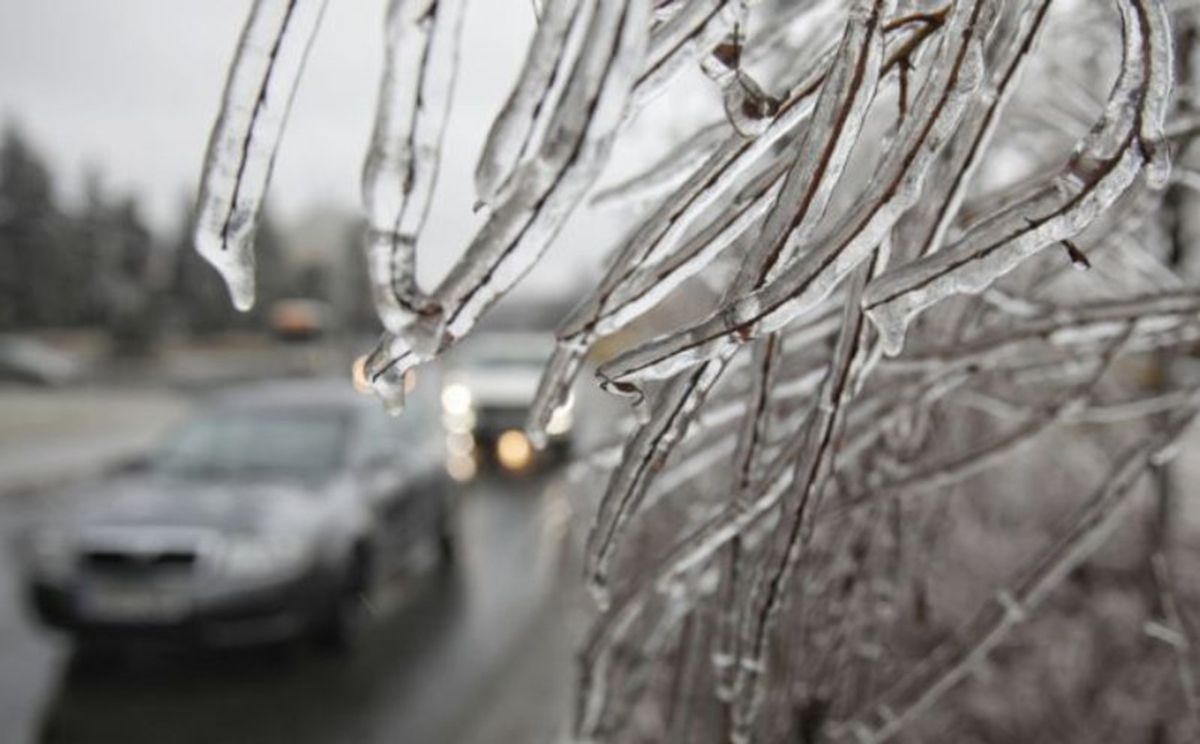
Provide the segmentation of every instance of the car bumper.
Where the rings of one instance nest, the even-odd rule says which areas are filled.
[[[337,583],[321,573],[314,572],[301,577],[250,590],[190,601],[186,610],[159,617],[131,616],[122,618],[100,617],[86,608],[81,589],[34,580],[28,585],[29,603],[36,617],[45,625],[85,640],[132,642],[188,646],[243,646],[283,641],[303,635],[328,615],[337,599]]]

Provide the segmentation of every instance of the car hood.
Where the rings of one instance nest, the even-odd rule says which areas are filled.
[[[231,533],[295,532],[306,531],[317,521],[322,502],[320,489],[304,488],[291,483],[265,482],[203,481],[147,475],[126,477],[104,483],[81,494],[83,505],[67,520],[78,530],[118,528],[163,527]]]
[[[541,369],[534,367],[511,367],[497,370],[472,370],[458,375],[459,379],[469,387],[476,405],[481,407],[494,406],[527,406],[533,401],[540,379]]]

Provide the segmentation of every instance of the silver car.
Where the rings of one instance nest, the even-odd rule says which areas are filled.
[[[46,625],[67,631],[80,640],[148,638],[216,646],[274,641],[314,634],[336,645],[347,645],[362,624],[373,593],[452,559],[455,509],[445,476],[443,441],[434,404],[427,410],[420,395],[409,396],[414,405],[399,419],[388,418],[373,399],[356,394],[344,380],[266,383],[227,394],[205,405],[141,465],[86,488],[77,511],[25,534],[22,554],[29,600],[36,616]]]

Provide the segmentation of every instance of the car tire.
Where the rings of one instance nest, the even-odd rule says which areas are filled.
[[[446,569],[454,567],[457,562],[457,541],[451,511],[445,510],[441,518],[437,538],[438,556],[441,568]]]
[[[67,676],[76,680],[86,680],[112,673],[116,669],[123,669],[129,662],[129,657],[123,648],[114,644],[97,642],[90,639],[74,638],[67,663]]]
[[[370,559],[365,551],[358,549],[337,590],[331,606],[322,622],[318,626],[316,640],[323,649],[338,653],[349,653],[358,646],[369,620],[368,596],[370,587]]]

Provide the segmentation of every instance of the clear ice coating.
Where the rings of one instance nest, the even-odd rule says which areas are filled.
[[[1200,378],[1170,357],[1200,342],[1200,294],[1172,256],[1188,257],[1169,159],[1200,132],[1183,94],[1173,89],[1173,38],[1195,31],[1189,10],[1175,7],[1172,31],[1163,0],[1073,4],[1051,0],[819,0],[758,4],[747,0],[548,0],[534,4],[539,20],[523,64],[479,154],[474,184],[487,215],[444,280],[426,293],[415,282],[415,254],[432,198],[453,89],[464,0],[393,0],[384,24],[387,50],[362,184],[370,287],[386,330],[359,375],[394,415],[402,411],[409,373],[457,344],[542,257],[575,209],[587,199],[630,227],[581,301],[562,323],[526,423],[531,443],[543,447],[550,420],[594,363],[602,387],[633,402],[597,449],[570,468],[582,501],[597,497],[583,566],[600,611],[580,651],[573,740],[692,740],[695,732],[674,724],[702,704],[725,740],[752,742],[793,725],[779,714],[804,709],[799,689],[833,697],[813,739],[883,741],[943,696],[1107,534],[1130,504],[1140,474],[1174,455],[1200,401]],[[1081,506],[1017,582],[995,586],[972,619],[921,660],[881,641],[929,573],[919,554],[932,551],[954,493],[1014,477],[1014,463],[1050,451],[1064,473],[1115,462]],[[206,162],[196,245],[223,273],[240,308],[253,301],[253,231],[286,113],[322,3],[258,1],[253,6]],[[689,72],[713,90],[705,110],[626,181],[595,191],[616,141],[639,130],[638,112]],[[1123,365],[1131,356],[1165,361],[1150,384],[1132,384]],[[702,283],[702,309],[685,317],[659,312]],[[1080,59],[1112,58],[1115,80],[1072,72]],[[1114,424],[1151,431],[1118,453]]]
[[[374,126],[362,174],[362,196],[367,222],[364,245],[374,298],[381,318],[388,329],[399,333],[412,317],[427,306],[416,285],[415,251],[430,208],[437,177],[443,136],[454,91],[465,0],[392,0],[387,12],[385,60]]]
[[[1162,90],[1171,84],[1170,55],[1154,51],[1167,44],[1165,10],[1161,9],[1142,15],[1129,3],[1121,3],[1125,43],[1121,70],[1101,118],[1078,146],[1052,189],[1036,183],[1025,198],[982,220],[945,252],[914,261],[885,274],[874,282],[863,299],[870,317],[880,329],[888,355],[900,353],[908,324],[923,310],[953,294],[982,292],[1046,246],[1075,237],[1112,206],[1147,169],[1146,148],[1138,130],[1144,121],[1163,121],[1167,99]],[[1150,187],[1162,186],[1163,155],[1159,154],[1147,180]],[[1151,144],[1149,150],[1157,153],[1162,147]],[[1161,129],[1150,128],[1161,137]]]
[[[640,109],[663,91],[678,74],[707,55],[731,29],[744,22],[748,9],[757,0],[694,0],[680,8],[678,12],[654,27],[645,65],[634,90],[631,113]]]
[[[592,5],[584,0],[548,0],[539,17],[538,26],[519,80],[502,109],[493,122],[476,168],[475,181],[477,198],[483,203],[492,205],[503,186],[512,178],[522,154],[530,149],[532,139],[537,129],[535,121],[553,110],[551,95],[555,79],[569,69],[572,52],[577,53],[578,44],[569,44],[573,27],[584,28]]]
[[[255,0],[243,32],[226,85],[221,109],[210,137],[199,194],[194,239],[197,251],[217,269],[229,288],[232,303],[244,312],[253,306],[255,294],[255,261],[253,243],[259,215],[270,179],[274,159],[309,47],[317,30],[327,0]]]
[[[778,271],[775,277],[753,291],[731,298],[723,307],[701,323],[627,351],[601,367],[598,373],[611,382],[633,382],[665,378],[702,361],[705,357],[759,335],[779,329],[810,310],[828,296],[857,265],[881,244],[903,213],[918,200],[925,176],[980,84],[983,73],[983,46],[997,7],[992,2],[975,2],[956,7],[948,27],[949,37],[939,51],[934,67],[865,195],[836,225],[831,234],[812,240],[811,250],[798,249],[799,258]]]

